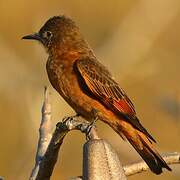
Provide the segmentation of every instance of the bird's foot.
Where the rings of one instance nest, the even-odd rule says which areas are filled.
[[[72,116],[67,116],[62,119],[62,121],[58,122],[56,125],[57,128],[62,127],[64,124],[65,129],[66,128],[68,127],[70,131],[72,127],[70,126],[72,125],[74,129],[74,124],[72,123],[78,116],[79,118],[79,114],[77,114]]]
[[[97,122],[98,118],[97,116],[88,126],[86,130],[86,136],[87,140],[89,140],[91,135],[91,131],[93,127],[94,127],[96,122]]]

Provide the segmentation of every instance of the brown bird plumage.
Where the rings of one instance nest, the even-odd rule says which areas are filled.
[[[97,60],[92,50],[84,39],[80,33],[79,29],[71,19],[64,16],[55,16],[47,21],[43,27],[41,28],[39,32],[32,35],[24,36],[23,39],[34,39],[40,41],[46,49],[49,55],[46,67],[49,79],[52,85],[66,101],[76,112],[90,121],[96,118],[100,119],[109,125],[122,137],[127,139],[145,161],[152,171],[157,174],[161,173],[163,167],[169,170],[172,170],[170,168],[155,149],[153,146],[154,139],[141,124],[137,118],[133,103],[131,101],[116,81],[112,77],[109,71],[99,62]]]

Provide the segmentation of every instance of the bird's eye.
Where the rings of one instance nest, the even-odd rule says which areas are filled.
[[[43,33],[43,37],[47,39],[50,39],[52,36],[52,32],[48,31],[46,31]]]

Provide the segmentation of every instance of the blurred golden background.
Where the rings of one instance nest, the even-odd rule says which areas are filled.
[[[169,152],[180,151],[180,68],[180,0],[116,0],[64,0],[42,1],[33,0],[29,1],[21,0],[0,0],[0,96],[1,100],[0,107],[1,120],[0,147],[0,175],[9,180],[23,180],[28,179],[34,162],[38,137],[38,130],[41,116],[40,112],[43,98],[43,89],[44,85],[50,85],[47,79],[45,67],[47,56],[44,50],[38,43],[24,41],[20,40],[22,36],[39,30],[39,29],[49,17],[56,15],[63,14],[73,17],[95,52],[100,61],[106,65],[111,71],[116,79],[129,95],[134,103],[137,111],[142,123],[155,138],[158,142],[158,149],[162,152]],[[53,180],[64,179],[81,174],[82,156],[82,147],[85,140],[84,136],[78,132],[73,132],[68,135],[61,149],[61,156],[57,164],[52,178]],[[108,127],[99,121],[97,124],[99,133],[101,137],[108,140],[119,154],[120,159],[124,164],[133,162],[140,158],[130,145],[122,140]],[[73,111],[51,87],[51,99],[53,111],[53,125],[64,116],[72,115]],[[180,180],[180,165],[173,165],[173,173],[166,172],[159,176],[154,175],[150,172],[143,173],[130,177],[131,180],[155,179],[162,180]]]

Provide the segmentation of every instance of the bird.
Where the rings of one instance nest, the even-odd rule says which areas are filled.
[[[96,119],[103,121],[107,124],[124,139],[128,141],[132,145],[149,167],[152,172],[156,174],[162,174],[162,168],[165,168],[170,171],[172,170],[163,159],[154,146],[155,140],[145,128],[141,124],[137,116],[134,105],[126,93],[115,80],[110,72],[96,57],[92,49],[81,33],[79,28],[73,19],[64,15],[61,15],[52,17],[48,20],[45,23],[38,32],[22,37],[22,39],[33,40],[39,41],[44,47],[49,56],[46,65],[47,74],[50,82],[54,88],[75,111],[79,115],[91,122]]]

